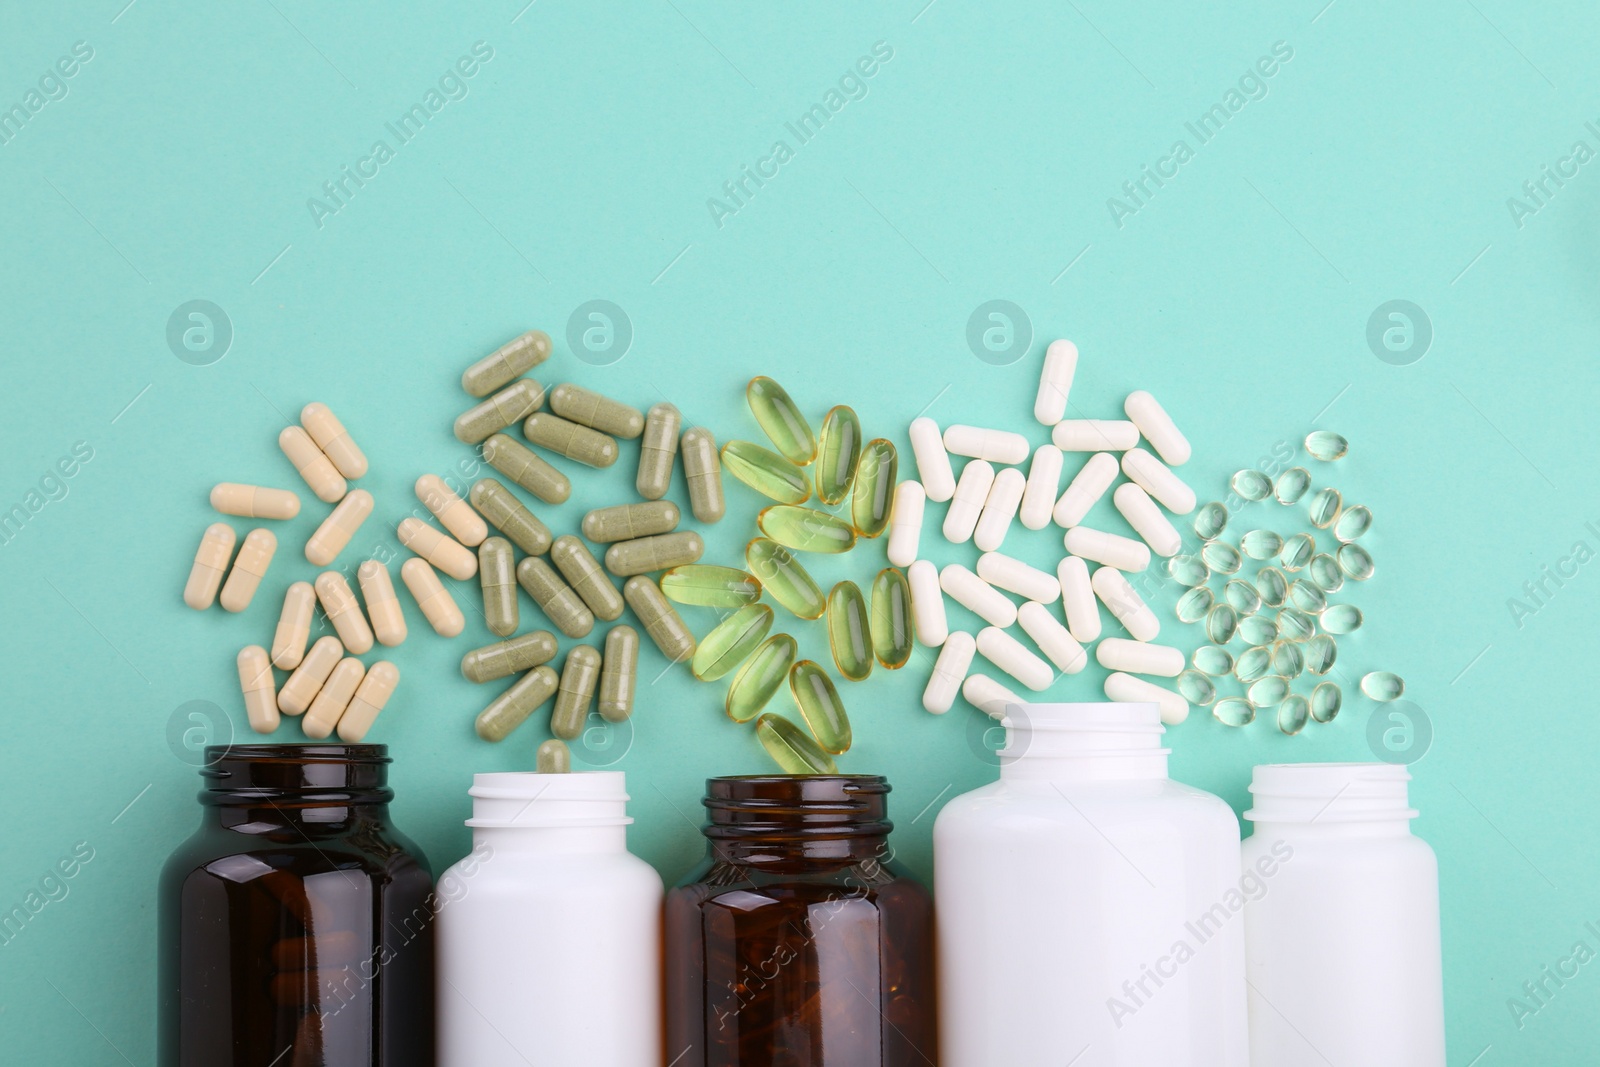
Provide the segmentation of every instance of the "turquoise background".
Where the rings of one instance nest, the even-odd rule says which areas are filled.
[[[1196,446],[1184,474],[1206,500],[1224,495],[1228,475],[1325,426],[1351,437],[1351,456],[1312,473],[1373,507],[1377,578],[1351,591],[1368,624],[1341,647],[1345,714],[1298,737],[1221,727],[1201,709],[1170,733],[1173,775],[1244,807],[1255,762],[1371,759],[1360,671],[1396,669],[1435,736],[1414,770],[1415,827],[1440,855],[1451,1064],[1585,1063],[1600,991],[1591,963],[1517,1024],[1506,1001],[1583,941],[1597,950],[1596,725],[1581,667],[1593,660],[1600,518],[1590,425],[1596,398],[1597,163],[1582,167],[1519,225],[1506,201],[1568,154],[1600,112],[1593,4],[1472,2],[1183,4],[898,2],[753,8],[688,0],[626,4],[320,5],[291,0],[211,7],[160,0],[8,7],[0,18],[0,107],[18,103],[79,40],[94,54],[0,151],[0,280],[5,319],[0,511],[21,503],[81,440],[94,454],[0,549],[6,744],[0,750],[0,909],[20,903],[79,841],[95,855],[0,953],[0,1040],[16,1063],[152,1063],[155,872],[198,821],[193,754],[168,738],[190,700],[218,705],[229,731],[248,739],[233,664],[238,647],[269,640],[285,586],[315,573],[299,550],[323,513],[276,448],[276,432],[310,399],[330,403],[369,454],[378,509],[341,565],[394,543],[416,476],[473,458],[451,435],[463,367],[526,328],[545,328],[557,342],[541,381],[574,380],[644,407],[665,396],[722,439],[759,436],[741,395],[752,374],[778,377],[814,420],[839,402],[902,447],[913,415],[1014,428],[1046,440],[1030,412],[1043,345],[1068,335],[1084,353],[1071,399],[1077,414],[1115,418],[1131,388],[1154,390]],[[530,724],[497,748],[474,738],[471,718],[496,689],[462,681],[457,658],[488,637],[480,618],[453,642],[433,636],[404,592],[412,637],[393,654],[404,680],[371,738],[393,746],[396,819],[441,869],[466,851],[471,773],[528,767],[542,728]],[[589,757],[629,772],[633,848],[675,880],[698,861],[702,779],[770,767],[752,734],[722,716],[723,683],[700,684],[647,649],[632,740],[596,736]],[[844,689],[858,738],[842,767],[891,777],[898,852],[925,878],[938,804],[991,778],[980,716],[962,703],[939,719],[919,709],[930,656]],[[192,612],[178,598],[217,480],[295,487],[306,503],[248,613]],[[307,205],[480,40],[494,57],[336,213],[317,225]],[[1171,148],[1278,41],[1294,51],[1251,101],[1119,227],[1106,201]],[[625,308],[634,338],[621,361],[597,367],[574,356],[565,329],[574,308],[597,297]],[[225,359],[194,367],[168,349],[168,316],[194,298],[219,304],[234,330]],[[1032,340],[1018,361],[996,367],[968,349],[967,317],[991,298],[1025,308]],[[808,144],[785,130],[881,40],[894,54]],[[1368,317],[1393,298],[1421,305],[1433,339],[1385,362],[1367,344]],[[587,507],[630,499],[635,445],[613,470],[578,476],[571,504],[538,512],[568,531]],[[793,158],[719,227],[706,201],[783,139]],[[730,481],[730,517],[707,532],[708,561],[738,563],[760,500]],[[813,567],[818,580],[869,579],[884,562],[879,541]],[[1016,527],[1006,549],[1053,566],[1060,534]],[[1097,699],[1104,671],[1095,666],[1050,688],[1051,699]],[[1151,584],[1165,637],[1192,649],[1200,636],[1171,620],[1171,586]],[[1548,569],[1566,574],[1518,620],[1507,603]],[[938,563],[977,556],[939,540],[931,507],[924,544]],[[807,653],[827,662],[820,624],[792,625]],[[1289,514],[1256,504],[1234,531]],[[1122,530],[1107,500],[1089,521]]]

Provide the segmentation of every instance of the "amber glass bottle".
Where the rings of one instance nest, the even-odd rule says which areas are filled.
[[[888,847],[887,781],[880,776],[734,776],[708,780],[709,856],[703,867],[667,895],[665,926],[668,1056],[677,1067],[931,1067],[936,1064],[932,906],[927,890],[899,870]]]
[[[385,745],[248,745],[208,749],[201,800],[206,809],[199,829],[171,855],[160,878],[159,1065],[163,1067],[427,1067],[434,1057],[432,878],[422,853],[390,825]]]

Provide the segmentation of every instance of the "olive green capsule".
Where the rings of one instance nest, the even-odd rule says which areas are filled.
[[[548,739],[541,743],[536,752],[536,772],[543,774],[564,774],[571,772],[571,752],[565,742],[559,739]]]
[[[759,714],[785,680],[797,654],[797,642],[789,635],[780,633],[767,638],[742,667],[729,688],[725,704],[726,714],[736,722],[748,722]]]
[[[632,626],[619,625],[611,628],[606,637],[597,706],[598,712],[606,721],[616,723],[628,719],[632,714],[637,680],[640,637]]]
[[[670,487],[682,419],[678,410],[670,403],[662,402],[654,405],[649,409],[641,442],[641,450],[636,479],[636,489],[641,496],[648,500],[660,500]]]
[[[741,607],[759,600],[762,589],[761,583],[748,572],[729,567],[699,564],[690,564],[671,568],[661,578],[660,583],[663,593],[675,603],[698,606],[729,608]]]
[[[613,621],[620,617],[625,607],[622,597],[583,542],[574,535],[563,535],[554,542],[550,551],[550,560],[597,618],[607,621]]]
[[[605,553],[605,566],[614,575],[625,577],[695,563],[704,551],[704,541],[695,531],[679,531],[614,543]]]
[[[497,433],[490,436],[481,446],[484,459],[516,484],[547,503],[563,504],[571,494],[571,483],[562,473],[526,447],[503,433]]]
[[[454,422],[454,435],[466,444],[478,444],[494,433],[503,430],[541,408],[545,401],[545,391],[538,381],[524,378],[517,381],[482,401],[459,416]]]
[[[478,546],[479,574],[484,603],[484,613],[489,630],[497,636],[507,637],[515,632],[518,626],[519,616],[512,546],[505,538],[493,536],[487,538]]]
[[[830,678],[820,666],[809,660],[801,660],[792,667],[789,674],[791,692],[795,702],[818,744],[825,752],[836,755],[848,751],[853,740],[851,727],[843,704]]]
[[[620,454],[616,440],[607,435],[549,412],[534,412],[523,421],[523,435],[528,441],[565,457],[594,468],[605,468],[613,465]]]
[[[472,365],[462,374],[461,383],[465,391],[473,397],[484,397],[517,378],[548,358],[552,350],[549,336],[542,331],[533,330],[519,336]]]
[[[779,384],[769,377],[759,376],[750,380],[746,391],[747,401],[757,422],[780,453],[793,464],[802,467],[809,465],[815,459],[817,447],[811,428],[790,396]]]
[[[556,737],[570,741],[580,736],[597,690],[601,666],[601,653],[587,645],[578,645],[569,650],[561,673],[550,725],[551,731]]]
[[[817,495],[824,504],[833,505],[842,501],[851,488],[862,445],[860,424],[855,412],[848,406],[840,405],[831,409],[824,418],[819,441],[816,480]]]
[[[756,721],[756,734],[763,747],[785,773],[805,775],[814,774],[836,774],[838,770],[835,761],[798,727],[789,720],[768,712]]]
[[[844,677],[853,681],[862,681],[870,675],[873,663],[870,623],[865,599],[855,583],[847,580],[838,582],[828,594],[826,613],[830,648],[835,665]]]
[[[653,580],[643,575],[628,578],[623,587],[624,598],[661,652],[673,663],[691,658],[696,650],[696,641],[692,633]]]
[[[640,437],[645,423],[645,416],[635,408],[571,383],[563,383],[550,391],[549,400],[551,410],[561,417],[611,436],[630,440]]]
[[[696,426],[684,432],[681,439],[681,447],[688,494],[692,512],[699,521],[710,524],[721,520],[725,515],[726,507],[721,475],[721,467],[715,441],[710,431]]]
[[[851,515],[852,525],[861,537],[875,538],[882,534],[889,524],[897,473],[897,452],[892,443],[884,439],[876,439],[865,444],[857,466],[852,492]]]
[[[551,698],[558,688],[559,680],[557,673],[549,666],[539,665],[524,674],[498,697],[485,707],[475,721],[475,731],[485,741],[498,742],[502,740],[531,715],[534,710]]]
[[[749,569],[778,603],[802,619],[815,619],[821,617],[826,607],[825,597],[820,587],[787,548],[768,538],[754,538],[747,544],[746,561]]]
[[[827,553],[845,552],[854,547],[857,537],[855,530],[850,524],[828,513],[812,508],[787,505],[774,505],[761,510],[757,519],[761,532],[776,542],[794,550]]]
[[[483,478],[476,482],[469,492],[469,502],[484,518],[527,554],[539,556],[548,550],[552,542],[552,532],[500,482],[491,478]]]
[[[680,509],[672,501],[647,501],[640,503],[620,505],[591,510],[584,517],[581,524],[582,533],[590,541],[607,544],[670,532],[676,528],[680,518]]]
[[[871,630],[874,654],[879,664],[890,671],[906,666],[913,651],[914,626],[910,600],[910,588],[906,576],[898,568],[890,567],[880,571],[873,582],[871,609]]]
[[[576,592],[568,586],[543,557],[529,556],[519,562],[516,569],[517,581],[562,633],[571,638],[583,638],[593,629],[594,616]]]
[[[549,662],[557,653],[557,641],[550,631],[538,630],[469,651],[461,660],[461,673],[469,682],[482,683],[508,676]]]
[[[779,454],[748,441],[736,440],[725,444],[721,451],[722,464],[729,474],[762,495],[783,504],[799,504],[810,498],[811,485],[803,470]]]
[[[739,609],[726,617],[699,642],[691,662],[691,671],[699,679],[709,681],[723,677],[744,662],[765,638],[771,626],[773,615],[772,608],[758,604]]]

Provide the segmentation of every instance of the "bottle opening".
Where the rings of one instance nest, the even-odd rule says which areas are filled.
[[[339,805],[389,802],[394,794],[387,786],[388,747],[381,744],[251,744],[207,747],[200,775],[207,780],[200,799],[206,804],[251,804],[283,799],[298,803]]]
[[[1416,818],[1418,813],[1408,805],[1408,783],[1412,777],[1404,765],[1377,762],[1365,763],[1260,764],[1254,768],[1250,789],[1254,806],[1243,814],[1244,819],[1259,822],[1333,823]]]
[[[892,789],[885,777],[872,775],[764,775],[709,778],[703,803],[708,810],[710,823],[702,832],[713,839],[767,837],[808,838],[887,835],[893,828],[887,817],[887,795]]]
[[[1085,702],[1020,704],[1008,705],[1002,724],[1007,728],[1007,744],[998,752],[1003,777],[1059,777],[1112,778],[1165,777],[1167,770],[1166,758],[1170,750],[1160,746],[1165,729],[1160,720],[1159,706],[1153,703]]]
[[[473,815],[465,825],[476,828],[508,828],[624,826],[634,821],[626,815],[627,794],[624,771],[597,771],[568,773],[500,772],[476,774],[468,794],[473,798]]]

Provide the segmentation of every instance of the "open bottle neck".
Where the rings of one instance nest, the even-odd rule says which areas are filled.
[[[704,803],[710,818],[704,830],[713,859],[737,865],[790,869],[887,862],[890,857],[888,838],[893,826],[887,817],[886,797],[891,788],[884,777],[860,775],[766,775],[708,779]]]
[[[465,824],[473,829],[474,842],[487,842],[497,851],[589,853],[618,852],[626,850],[626,827],[633,821],[626,813],[627,795],[624,772],[582,772],[555,774],[524,772],[500,772],[475,775],[469,794],[473,799],[473,816]]]
[[[1242,817],[1256,824],[1256,833],[1318,833],[1330,836],[1404,836],[1410,834],[1409,823],[1419,813],[1409,806],[1408,787],[1411,775],[1404,765],[1381,763],[1262,764],[1254,768],[1250,789],[1254,804]]]
[[[1002,781],[1098,782],[1103,781],[1159,781],[1168,778],[1168,750],[1160,745],[1164,731],[1156,704],[1097,702],[1093,703],[1042,703],[1009,705],[1002,723],[1007,729],[1007,745],[998,752]]]
[[[387,783],[387,746],[362,744],[254,744],[209,747],[200,773],[206,783],[198,798],[218,824],[236,832],[268,834],[291,827],[307,835],[352,832],[364,826],[388,824],[387,806],[394,796]]]

